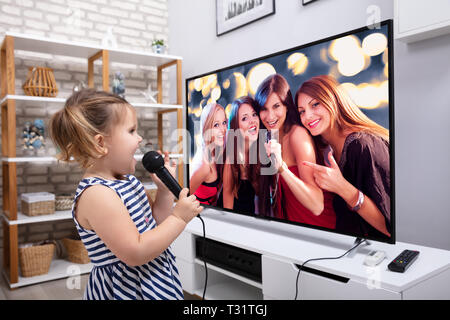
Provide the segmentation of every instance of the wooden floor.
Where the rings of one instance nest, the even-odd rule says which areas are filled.
[[[81,300],[83,296],[85,288],[88,282],[89,274],[80,275],[80,288],[70,289],[73,286],[71,282],[67,285],[68,278],[50,281],[28,286],[16,288],[11,290],[2,272],[1,271],[0,280],[0,300]],[[199,297],[190,295],[185,292],[185,300],[198,300]],[[2,259],[2,255],[0,255],[0,268],[3,266],[1,259]],[[0,254],[3,253],[0,248]]]

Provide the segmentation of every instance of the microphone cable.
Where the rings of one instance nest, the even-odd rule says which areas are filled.
[[[299,279],[300,273],[302,269],[307,263],[312,261],[327,260],[336,260],[341,258],[350,252],[355,249],[363,243],[368,241],[365,239],[360,239],[352,248],[348,250],[343,254],[341,256],[335,257],[318,258],[310,259],[304,262],[299,268],[296,280],[296,291],[295,295],[294,300],[297,300],[298,295]]]
[[[203,232],[203,259],[205,270],[205,281],[204,288],[202,296],[202,300],[205,300],[205,296],[206,292],[208,277],[208,272],[207,265],[205,257],[206,257],[206,238],[205,225],[204,221],[200,215],[198,215],[197,218],[199,218],[201,220]]]

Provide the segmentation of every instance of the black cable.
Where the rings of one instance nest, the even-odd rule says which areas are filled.
[[[206,289],[207,285],[208,277],[208,271],[205,256],[206,258],[206,239],[205,224],[203,220],[200,215],[196,216],[201,220],[202,224],[203,232],[203,259],[205,270],[205,280],[204,289],[202,297],[202,300],[205,300]]]
[[[359,242],[350,249],[340,256],[336,257],[320,258],[318,258],[310,259],[304,262],[299,268],[296,280],[296,291],[295,295],[294,300],[297,300],[299,283],[299,279],[300,273],[305,264],[312,261],[326,260],[330,260],[339,259],[341,258],[356,248],[363,243],[367,241],[366,239],[361,239]]]

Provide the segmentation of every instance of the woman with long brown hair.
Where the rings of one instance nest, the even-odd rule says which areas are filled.
[[[329,162],[326,167],[305,161],[304,166],[314,169],[314,178],[318,186],[325,190],[336,193],[333,204],[336,215],[336,229],[345,233],[358,234],[362,236],[383,237],[390,237],[391,228],[390,221],[390,189],[389,140],[389,131],[368,118],[350,98],[335,79],[326,75],[314,77],[303,83],[296,93],[295,99],[302,124],[314,137],[317,147],[322,151],[329,145],[333,151],[324,156],[324,160]]]
[[[245,96],[235,100],[232,104],[229,117],[226,148],[226,162],[224,167],[223,188],[223,207],[242,212],[267,216],[271,216],[270,209],[269,199],[263,195],[263,178],[260,174],[261,162],[259,156],[259,136],[260,120],[256,111],[255,101],[250,96]]]
[[[271,137],[278,135],[278,141],[272,140],[266,145],[268,154],[273,154],[275,159],[274,164],[277,170],[278,181],[276,195],[276,210],[278,218],[306,224],[334,229],[335,225],[335,216],[329,203],[325,201],[324,194],[314,181],[312,168],[302,165],[303,161],[316,162],[316,154],[312,137],[305,128],[301,126],[298,112],[293,100],[289,85],[284,77],[279,74],[275,74],[265,79],[259,86],[255,96],[258,106],[258,112],[262,123],[271,133]]]

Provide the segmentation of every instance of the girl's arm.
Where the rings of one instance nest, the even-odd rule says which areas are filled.
[[[286,167],[281,173],[281,175],[292,192],[298,201],[315,215],[318,216],[323,212],[324,206],[324,198],[322,190],[319,188],[314,180],[312,169],[303,165],[303,161],[308,161],[312,163],[316,163],[316,158],[314,146],[312,138],[304,128],[297,126],[295,126],[289,138],[289,146],[294,155],[299,174],[299,178]]]
[[[232,187],[232,175],[231,168],[230,164],[225,164],[223,171],[223,207],[229,209],[233,209],[234,203],[234,197]]]
[[[183,230],[187,223],[199,213],[203,208],[199,206],[199,202],[195,200],[195,196],[186,197],[188,189],[184,189],[180,194],[180,198],[174,210],[172,215],[168,216],[162,223],[155,228],[140,234],[136,227],[123,203],[114,190],[104,186],[96,185],[86,189],[80,197],[77,203],[76,210],[77,218],[82,221],[86,221],[86,225],[93,229],[111,251],[122,261],[128,265],[132,266],[136,266],[144,264],[159,256],[178,236]]]

